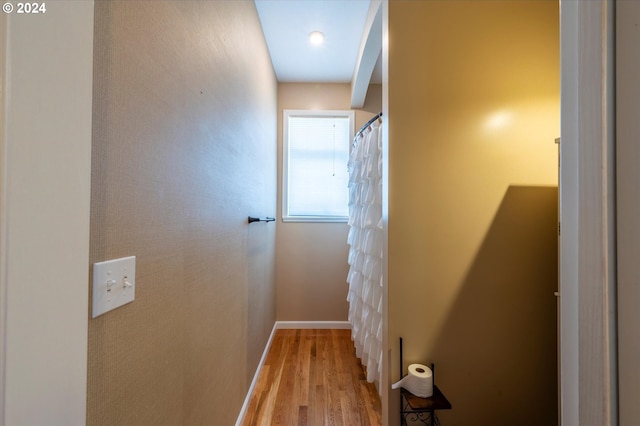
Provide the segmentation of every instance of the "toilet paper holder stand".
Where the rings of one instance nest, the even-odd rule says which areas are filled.
[[[435,382],[435,366],[431,362],[430,367],[432,371],[433,389],[433,396],[426,398],[418,397],[412,394],[404,388],[400,388],[401,426],[409,426],[408,420],[413,423],[418,422],[422,424],[433,426],[439,426],[440,424],[436,414],[436,410],[452,409],[452,405],[436,385]],[[404,377],[403,356],[403,340],[401,336],[399,339],[400,347],[399,356],[400,354],[400,377]]]

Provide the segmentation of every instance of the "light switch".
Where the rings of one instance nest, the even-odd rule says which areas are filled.
[[[96,263],[93,266],[93,285],[92,308],[92,319],[107,312],[133,301],[135,297],[135,256],[131,256],[123,258]]]

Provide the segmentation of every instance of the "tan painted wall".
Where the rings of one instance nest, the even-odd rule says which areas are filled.
[[[640,424],[640,406],[637,402],[640,380],[640,367],[637,362],[640,355],[639,309],[640,293],[637,284],[640,265],[638,261],[640,251],[639,224],[638,219],[640,211],[640,193],[638,189],[640,150],[638,139],[640,135],[640,123],[637,118],[638,110],[640,106],[640,85],[637,78],[640,67],[640,53],[637,48],[640,37],[640,4],[636,2],[626,1],[617,3],[616,36],[617,84],[616,111],[617,115],[616,132],[617,165],[618,271],[618,321],[619,333],[618,338],[619,360],[619,425]]]
[[[349,226],[345,223],[309,223],[281,222],[282,212],[281,190],[278,196],[277,260],[276,273],[277,290],[276,295],[277,319],[284,321],[347,321],[348,305],[346,298],[348,287],[346,280],[348,269],[347,258],[348,254],[347,235]],[[278,188],[282,188],[282,110],[287,109],[350,110],[351,85],[347,84],[319,84],[279,83],[278,91]],[[356,131],[372,117],[381,111],[381,85],[371,85],[363,109],[356,110],[355,127]]]
[[[253,2],[184,1],[95,2],[94,109],[90,259],[91,263],[136,254],[136,301],[89,321],[88,425],[233,425],[275,319],[275,225],[247,224],[247,215],[274,215],[276,194],[276,81]]]
[[[440,414],[443,425],[462,426],[473,424],[510,425],[554,424],[556,420],[556,311],[557,265],[556,261],[557,147],[553,140],[559,136],[559,26],[558,1],[434,1],[393,1],[389,3],[389,211],[388,226],[389,344],[392,350],[391,373],[394,382],[399,377],[398,336],[405,338],[404,364],[436,362],[436,381],[453,404],[453,410]],[[391,393],[390,423],[397,424],[397,393]]]

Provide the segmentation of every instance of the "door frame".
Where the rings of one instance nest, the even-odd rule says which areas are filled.
[[[0,426],[4,426],[5,410],[5,382],[6,326],[7,296],[7,271],[6,264],[7,257],[6,200],[6,179],[5,175],[6,171],[6,120],[7,84],[7,22],[6,14],[4,12],[0,17],[0,396]]]
[[[614,0],[560,0],[561,56],[561,136],[560,217],[561,222],[560,263],[560,285],[561,327],[560,336],[561,424],[565,426],[617,425],[617,375],[615,275],[616,271],[615,230],[614,85],[614,53],[613,44],[614,22]]]
[[[0,425],[27,424],[83,424],[86,420],[89,233],[91,151],[93,36],[94,1],[59,0],[48,5],[46,12],[33,19],[2,12],[0,22],[0,168]]]

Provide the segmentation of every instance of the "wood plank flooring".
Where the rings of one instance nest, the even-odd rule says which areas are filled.
[[[381,426],[381,403],[374,385],[366,381],[363,368],[355,355],[355,350],[350,335],[350,330],[310,330],[276,330],[272,343],[249,403],[243,426],[270,426],[274,425],[291,426],[318,426],[322,425],[365,426]]]

